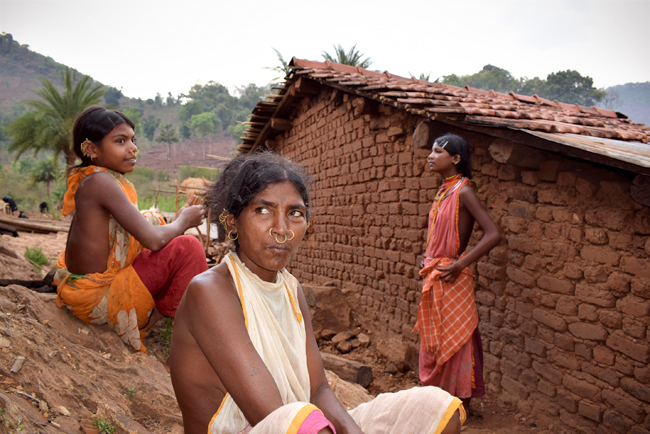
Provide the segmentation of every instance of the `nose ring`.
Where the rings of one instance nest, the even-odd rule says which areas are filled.
[[[295,233],[291,230],[288,231],[291,233],[291,238],[288,238],[288,234],[284,234],[284,240],[282,241],[279,240],[279,236],[283,236],[277,233],[277,231],[274,235],[273,230],[275,228],[270,228],[269,233],[270,236],[275,239],[276,243],[283,244],[294,239],[295,237]]]

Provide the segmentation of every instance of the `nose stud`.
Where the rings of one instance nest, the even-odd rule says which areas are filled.
[[[276,243],[283,244],[294,239],[295,237],[295,233],[291,230],[288,231],[291,233],[291,238],[288,237],[288,234],[284,234],[284,238],[281,242],[279,237],[283,236],[277,233],[277,232],[273,233],[274,228],[270,228],[269,233],[270,236],[275,239]]]

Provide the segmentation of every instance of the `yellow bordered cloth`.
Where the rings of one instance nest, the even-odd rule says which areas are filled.
[[[208,434],[298,434],[301,426],[312,412],[318,410],[309,400],[309,380],[306,357],[306,342],[303,319],[297,301],[297,280],[285,270],[279,271],[276,283],[263,282],[243,264],[235,253],[230,252],[223,260],[228,266],[240,298],[248,332],[254,346],[264,361],[275,380],[285,404],[270,414],[254,427],[250,427],[242,412],[236,405],[230,394],[226,394],[217,412],[213,417],[208,428]],[[442,432],[454,413],[460,410],[462,422],[465,418],[461,401],[439,388],[429,386],[416,388],[389,394],[384,394],[348,412],[363,431],[368,433],[407,434],[417,433],[436,434]]]

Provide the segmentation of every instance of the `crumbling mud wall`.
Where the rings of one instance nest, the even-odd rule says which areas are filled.
[[[650,433],[650,334],[650,208],[634,202],[629,193],[633,174],[575,160],[490,137],[438,125],[439,133],[450,131],[466,136],[473,148],[473,167],[479,186],[479,196],[502,231],[504,241],[476,264],[477,296],[485,356],[485,374],[488,392],[516,403],[522,412],[532,412],[575,433]],[[419,264],[425,249],[427,214],[440,181],[424,167],[429,150],[412,148],[413,131],[420,120],[405,112],[336,91],[326,91],[303,101],[294,112],[292,129],[276,139],[276,150],[304,164],[313,175],[313,222],[309,237],[290,266],[294,274],[302,281],[321,284],[334,282],[349,296],[356,320],[383,337],[398,337],[417,349],[417,337],[412,332],[420,296]],[[477,229],[472,244],[481,237]]]

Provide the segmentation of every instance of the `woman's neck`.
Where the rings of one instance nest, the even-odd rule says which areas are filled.
[[[442,177],[444,181],[460,174],[460,173],[456,168],[455,166],[447,170],[438,172]]]

